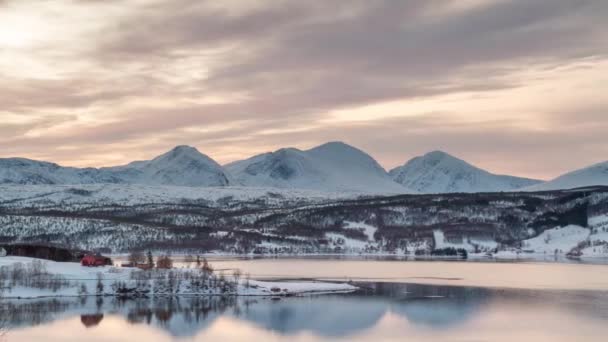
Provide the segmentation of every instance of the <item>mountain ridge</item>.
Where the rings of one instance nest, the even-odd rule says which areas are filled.
[[[21,158],[0,158],[0,184],[26,184],[30,185],[41,184],[62,184],[67,185],[108,183],[113,184],[173,185],[178,186],[226,186],[231,184],[231,178],[219,164],[193,147],[181,145],[155,158],[145,161],[137,161],[121,166],[97,168],[85,168],[65,167],[54,163]]]
[[[333,141],[305,150],[289,147],[256,155],[246,159],[221,165],[192,146],[180,145],[150,160],[134,161],[124,165],[98,168],[67,167],[51,162],[17,157],[0,158],[0,184],[55,184],[59,185],[80,184],[132,184],[204,187],[215,186],[245,186],[304,189],[327,191],[341,191],[371,193],[433,193],[554,190],[599,185],[608,185],[608,162],[602,162],[564,174],[548,182],[527,178],[491,173],[445,152],[436,150],[414,158],[388,172],[371,156],[364,151],[340,141]]]
[[[421,193],[494,192],[515,190],[543,182],[539,180],[491,173],[445,152],[436,150],[411,159],[403,165],[392,169],[389,173],[394,181]]]
[[[546,182],[528,187],[522,190],[529,191],[543,191],[565,189],[571,189],[591,186],[604,185],[608,185],[608,161],[604,161],[566,173]]]
[[[284,148],[271,152],[259,154],[244,160],[233,162],[224,166],[234,176],[237,181],[247,186],[287,188],[300,188],[316,190],[374,192],[379,193],[411,193],[414,192],[392,181],[386,172],[375,159],[363,151],[345,143],[333,141],[307,150],[301,150],[294,148]]]

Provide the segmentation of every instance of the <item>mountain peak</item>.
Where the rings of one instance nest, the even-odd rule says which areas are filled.
[[[411,191],[394,182],[380,165],[368,154],[356,148],[342,142],[333,141],[305,151],[294,149],[282,149],[275,152],[260,155],[241,161],[228,164],[227,168],[240,183],[250,186],[266,187],[297,188],[330,191],[348,191],[372,193],[406,193]]]
[[[172,162],[176,161],[199,160],[203,160],[211,162],[212,160],[207,156],[202,153],[194,147],[185,145],[178,145],[169,151],[153,159],[151,162],[157,162],[161,161]]]
[[[336,151],[336,152],[348,150],[353,151],[351,150],[359,151],[358,149],[350,145],[340,141],[331,141],[318,146],[311,149],[308,151]]]
[[[436,159],[440,159],[448,157],[452,158],[456,158],[451,155],[443,151],[439,150],[435,150],[425,154],[424,157],[426,157]]]
[[[190,154],[190,155],[194,154],[198,155],[203,154],[194,147],[186,145],[179,145],[170,150],[169,153],[176,154]]]
[[[539,181],[509,176],[496,175],[475,166],[463,160],[442,151],[433,151],[412,159],[405,164],[390,171],[393,180],[405,186],[424,193],[476,192],[506,191],[518,189],[535,184]]]
[[[427,164],[428,163],[435,165],[443,162],[447,162],[451,161],[455,163],[463,163],[468,165],[473,166],[467,163],[462,160],[451,155],[445,152],[439,150],[435,150],[427,153],[422,156],[413,159],[413,160],[420,159],[424,160]]]
[[[218,163],[193,147],[185,145],[179,145],[167,152],[151,160],[134,162],[124,167],[118,168],[123,172],[131,174],[130,177],[134,177],[133,182],[148,184],[177,185],[180,186],[225,186],[230,184],[230,177]]]

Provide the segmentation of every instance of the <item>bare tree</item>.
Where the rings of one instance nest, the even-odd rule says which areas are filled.
[[[203,262],[202,269],[204,273],[212,274],[214,271],[213,267],[209,264],[206,258],[203,258]]]
[[[154,263],[153,258],[151,251],[148,251],[147,254],[147,265],[149,269],[152,269],[154,267]]]
[[[171,269],[173,266],[173,261],[169,255],[165,254],[166,255],[159,256],[157,259],[157,268],[164,269]]]
[[[194,257],[190,254],[189,254],[184,257],[184,262],[189,269],[190,267],[190,266],[194,261]]]
[[[7,308],[4,301],[2,300],[4,288],[4,280],[5,280],[1,274],[0,277],[0,341],[6,335],[8,328],[8,318],[9,314]]]
[[[129,254],[128,259],[129,263],[136,265],[142,264],[146,262],[146,258],[142,251],[134,251]]]
[[[97,278],[96,293],[98,296],[102,296],[104,293],[103,274],[99,272],[98,274],[97,272]]]
[[[247,273],[245,276],[245,286],[246,288],[250,288],[250,280],[251,278],[250,273]]]
[[[238,268],[234,270],[233,273],[234,280],[237,286],[239,286],[238,285],[240,281],[241,276],[242,278],[242,271]]]

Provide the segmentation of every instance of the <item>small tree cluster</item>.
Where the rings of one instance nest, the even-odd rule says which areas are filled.
[[[162,269],[169,269],[173,268],[173,261],[171,257],[167,254],[163,255],[162,255],[157,258],[157,262],[156,264],[157,268]]]
[[[10,289],[19,286],[40,289],[49,289],[55,292],[64,287],[71,287],[72,285],[67,279],[60,275],[49,273],[45,263],[39,260],[34,260],[27,264],[18,262],[8,266],[4,266],[0,267],[0,288],[6,288]]]
[[[129,254],[128,259],[129,263],[130,263],[133,265],[137,265],[144,264],[146,261],[146,256],[140,251],[134,251]]]

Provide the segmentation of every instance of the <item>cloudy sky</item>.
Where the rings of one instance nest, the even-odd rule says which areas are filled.
[[[608,0],[352,0],[348,1],[150,0],[0,0],[0,157],[19,156],[78,166],[107,166],[155,156],[179,144],[190,144],[222,163],[287,146],[309,148],[327,141],[343,140],[370,153],[388,170],[412,157],[439,148],[492,171],[547,179],[569,170],[608,159]]]

